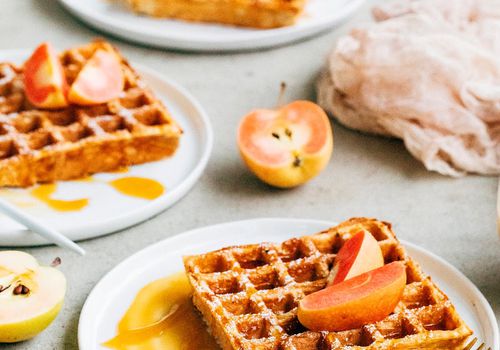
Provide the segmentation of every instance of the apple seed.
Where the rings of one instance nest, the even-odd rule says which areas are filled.
[[[21,284],[20,284],[13,290],[13,294],[16,295],[25,295],[29,293],[29,288]]]
[[[60,265],[62,261],[60,257],[56,257],[52,262],[50,266],[52,267],[56,267]]]

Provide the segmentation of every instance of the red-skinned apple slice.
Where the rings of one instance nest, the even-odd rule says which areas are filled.
[[[394,262],[384,266],[308,295],[300,301],[298,309],[298,319],[308,329],[316,331],[341,331],[358,328],[364,325],[382,320],[394,311],[403,293],[406,283],[406,270],[403,262]]]
[[[370,232],[363,230],[354,235],[353,237],[346,241],[338,253],[335,260],[334,266],[328,278],[327,285],[336,284],[361,274],[380,267],[384,265],[384,259],[381,250],[377,241]]]
[[[59,60],[55,51],[49,43],[42,43],[33,53],[31,57],[26,62],[24,68],[24,83],[27,98],[33,105],[42,108],[53,109],[66,107],[68,103],[66,98],[67,86],[63,68]]]
[[[329,119],[323,110],[317,105],[308,101],[295,101],[277,110],[263,109],[256,110],[244,117],[240,124],[238,132],[238,145],[243,159],[249,168],[263,181],[276,187],[287,188],[302,184],[311,179],[324,169],[330,159],[333,148],[333,137]]]
[[[80,105],[93,105],[107,102],[119,96],[123,90],[124,84],[124,77],[120,61],[115,53],[100,49],[96,51],[93,55],[80,71],[77,77],[71,86],[68,95],[68,100],[72,103]]]

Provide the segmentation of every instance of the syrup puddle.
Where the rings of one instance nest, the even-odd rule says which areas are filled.
[[[43,184],[36,187],[30,191],[31,195],[41,201],[47,205],[51,208],[58,211],[76,211],[81,209],[88,205],[89,200],[87,198],[81,199],[69,200],[65,200],[53,199],[52,196],[57,190],[57,184]]]
[[[101,182],[107,184],[112,187],[117,191],[127,196],[139,198],[147,200],[153,200],[161,196],[165,191],[164,186],[157,181],[151,179],[139,177],[126,177],[120,178],[110,181],[103,181],[97,180],[90,176],[80,179],[74,181],[81,182]],[[54,199],[52,197],[57,190],[57,184],[42,184],[30,190],[30,194],[35,198],[41,201],[54,210],[59,211],[77,211],[82,209],[90,203],[88,198],[69,200]],[[129,170],[122,169],[116,172],[125,172]]]
[[[113,180],[107,183],[121,193],[129,196],[141,198],[151,200],[156,199],[164,193],[164,188],[162,184],[154,180],[145,178],[137,177],[126,177]]]
[[[208,332],[205,324],[191,302],[192,289],[183,271],[168,277],[154,281],[140,290],[118,325],[118,334],[112,339],[102,345],[117,350],[196,350],[200,349],[211,350],[221,350]]]

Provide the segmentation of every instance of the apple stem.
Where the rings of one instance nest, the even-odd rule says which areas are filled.
[[[297,155],[295,155],[295,158],[293,164],[294,167],[300,167],[302,164],[302,159]]]
[[[284,97],[287,86],[285,82],[283,80],[280,84],[280,90],[277,102],[277,106],[278,108],[283,106],[284,104]]]

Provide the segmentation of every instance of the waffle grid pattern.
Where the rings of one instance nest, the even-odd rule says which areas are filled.
[[[121,96],[104,104],[86,107],[72,106],[59,110],[39,110],[30,105],[24,95],[22,80],[22,69],[10,64],[0,64],[0,186],[26,186],[39,182],[49,182],[55,180],[77,178],[96,172],[112,170],[120,167],[159,159],[172,154],[178,146],[178,140],[182,132],[163,105],[142,83],[138,76],[122,58],[122,66],[125,78],[125,86]],[[102,41],[96,41],[86,46],[66,51],[60,56],[69,84],[73,81],[85,63],[98,48],[118,53],[111,45]]]
[[[465,341],[471,333],[447,298],[406,254],[392,232],[389,224],[370,219],[355,218],[322,233],[289,240],[279,244],[263,244],[231,247],[201,255],[185,257],[184,264],[194,291],[193,302],[203,315],[210,329],[223,349],[400,349],[462,349]],[[298,302],[306,295],[324,288],[336,254],[345,241],[361,230],[369,230],[378,241],[386,262],[402,261],[406,264],[408,281],[403,297],[393,314],[381,321],[361,328],[342,332],[314,332],[306,330],[299,322],[296,315]]]

